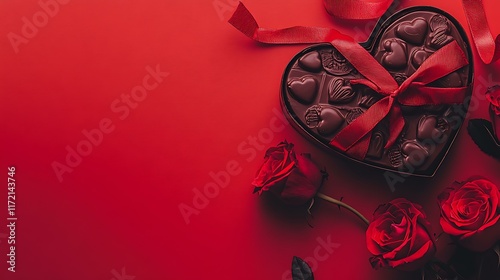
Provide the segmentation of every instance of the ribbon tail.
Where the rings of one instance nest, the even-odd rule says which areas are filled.
[[[231,17],[228,22],[245,35],[253,39],[255,36],[256,31],[259,27],[255,19],[252,15],[240,1],[239,4]]]
[[[397,84],[387,70],[380,65],[367,50],[360,45],[351,37],[341,33],[334,29],[328,28],[298,26],[282,29],[273,29],[261,28],[246,7],[240,2],[237,8],[229,21],[233,26],[247,36],[256,41],[269,44],[296,44],[319,43],[331,43],[364,77],[378,86],[381,91],[388,92],[397,89]]]
[[[336,38],[340,37],[341,33],[331,28],[298,26],[281,29],[274,29],[260,28],[255,19],[241,1],[228,22],[248,37],[259,42],[269,44],[300,44],[323,43],[329,42]]]
[[[500,51],[499,47],[500,43],[500,36],[494,39],[489,27],[482,0],[462,0],[464,9],[474,43],[481,59],[486,65],[496,61],[500,58]]]
[[[381,17],[391,5],[393,2],[393,0],[324,0],[324,4],[327,12],[333,16],[344,19],[373,19]]]

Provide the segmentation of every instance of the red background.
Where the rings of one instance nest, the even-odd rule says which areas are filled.
[[[302,211],[279,206],[273,199],[252,195],[251,182],[264,154],[263,148],[285,139],[296,144],[296,152],[310,152],[331,174],[323,192],[348,202],[369,217],[378,205],[397,197],[405,197],[423,205],[438,235],[440,231],[436,195],[454,180],[463,180],[475,174],[485,176],[500,185],[499,162],[479,152],[464,128],[437,174],[433,179],[409,178],[392,193],[381,171],[362,166],[316,148],[289,126],[274,134],[271,142],[257,149],[249,144],[249,137],[259,137],[276,118],[273,109],[279,109],[278,95],[281,75],[287,63],[303,46],[264,47],[251,41],[225,22],[231,12],[214,8],[214,2],[222,4],[222,9],[235,6],[235,1],[111,0],[69,1],[25,43],[20,44],[17,54],[8,38],[10,32],[22,35],[23,16],[31,20],[41,8],[36,0],[5,0],[0,2],[0,118],[0,178],[6,182],[8,166],[15,166],[17,182],[16,273],[7,272],[7,241],[0,235],[0,279],[86,279],[118,279],[123,269],[137,280],[154,279],[280,279],[289,270],[292,256],[313,257],[319,237],[341,245],[315,268],[316,279],[410,279],[410,274],[372,269],[368,261],[369,254],[365,246],[363,223],[352,215],[324,202],[318,202],[313,210],[314,228],[308,226]],[[263,26],[280,28],[296,25],[317,26],[335,26],[361,40],[367,37],[366,23],[335,20],[328,16],[320,0],[282,0],[264,1],[246,0],[246,4]],[[81,130],[95,130],[104,118],[109,118],[115,128],[69,173],[65,173],[59,181],[52,167],[53,162],[65,163],[68,145],[73,148],[86,139]],[[109,107],[122,94],[129,94],[148,73],[145,68],[157,66],[171,74],[123,119]],[[240,172],[197,214],[190,216],[187,225],[179,209],[182,203],[192,206],[195,193],[213,180],[209,173],[222,171],[235,160]],[[475,50],[476,96],[484,94],[486,86],[500,82],[499,65],[483,66]],[[459,1],[412,0],[400,6],[434,5],[453,15],[466,27],[465,17]],[[500,31],[497,13],[500,5],[493,0],[484,0],[491,28],[496,35]],[[7,183],[0,190],[0,234],[6,234]],[[487,118],[487,104],[483,101],[469,116],[475,118]],[[445,244],[441,244],[442,252],[452,250]]]

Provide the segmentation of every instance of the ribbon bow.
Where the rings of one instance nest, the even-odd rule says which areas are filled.
[[[464,10],[469,26],[474,44],[482,61],[486,64],[494,62],[500,58],[500,35],[494,39],[489,27],[482,0],[462,0]],[[327,11],[333,16],[344,19],[373,19],[381,17],[391,6],[396,6],[403,0],[324,0],[324,4]]]
[[[400,105],[415,106],[449,104],[462,104],[466,95],[468,87],[447,88],[440,88],[428,86],[433,82],[468,65],[467,59],[463,51],[456,41],[447,44],[424,61],[417,71],[399,86],[392,76],[383,66],[378,63],[372,55],[352,38],[333,29],[298,26],[284,29],[271,29],[261,28],[241,2],[229,21],[233,26],[252,39],[262,43],[277,44],[322,43],[328,42],[340,52],[364,78],[351,80],[351,84],[362,84],[374,90],[385,97],[373,105],[364,113],[343,129],[333,138],[330,144],[355,158],[364,159],[368,150],[372,132],[376,125],[387,117],[389,118],[390,136],[386,144],[386,149],[394,144],[404,128],[405,124]]]
[[[386,149],[394,145],[398,137],[404,129],[405,123],[401,110],[400,105],[415,106],[449,104],[462,104],[467,92],[468,87],[446,88],[440,88],[428,86],[433,82],[466,66],[468,62],[461,48],[455,40],[440,49],[423,62],[416,72],[412,75],[399,86],[387,70],[383,67],[362,47],[356,49],[357,53],[364,52],[364,61],[358,61],[352,60],[352,52],[346,52],[346,58],[366,79],[351,80],[351,84],[362,84],[371,88],[385,97],[370,107],[367,111],[338,133],[331,142],[333,146],[359,159],[363,159],[367,153],[371,137],[371,132],[379,122],[388,116],[390,127],[390,136],[385,146]],[[338,44],[335,40],[331,43],[344,55],[346,45]],[[363,63],[363,67],[354,64]],[[351,49],[354,45],[349,44]]]

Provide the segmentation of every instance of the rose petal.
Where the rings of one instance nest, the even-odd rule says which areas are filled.
[[[280,198],[287,203],[294,205],[299,205],[305,203],[315,196],[316,192],[316,188],[298,169],[294,169],[290,175],[288,176],[285,188],[279,194]]]
[[[262,188],[262,191],[267,191],[275,184],[283,179],[288,176],[295,167],[295,162],[291,162],[284,168],[280,170],[276,170],[272,167],[275,162],[270,158],[266,160],[259,170],[258,174],[252,183],[253,186]]]
[[[497,219],[493,225],[483,229],[465,234],[460,238],[459,243],[464,247],[472,251],[481,252],[488,250],[494,246],[500,239],[500,221]]]
[[[315,186],[316,186],[316,190],[321,186],[324,179],[323,177],[324,175],[312,161],[309,156],[305,156],[302,154],[296,157],[296,165],[297,167],[304,176],[307,177],[310,182]]]
[[[398,260],[388,261],[388,265],[393,268],[395,268],[406,271],[413,271],[419,269],[425,265],[435,254],[436,250],[435,245],[431,242],[433,241],[429,241],[426,243],[410,256],[406,258]]]

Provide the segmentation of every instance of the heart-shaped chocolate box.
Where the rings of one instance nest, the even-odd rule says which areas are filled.
[[[473,70],[471,49],[464,31],[457,21],[443,11],[430,7],[415,7],[398,12],[377,25],[367,42],[361,44],[394,78],[400,85],[418,69],[422,63],[438,50],[451,42],[456,40],[470,64],[436,81],[431,86],[444,88],[469,87],[462,105],[451,105],[400,106],[405,123],[404,127],[395,144],[390,147],[385,147],[389,137],[391,127],[388,119],[382,120],[372,132],[368,151],[364,160],[356,159],[331,145],[331,141],[338,133],[384,97],[365,85],[351,84],[349,81],[364,78],[331,44],[315,45],[304,50],[295,56],[286,68],[282,81],[281,99],[284,112],[296,129],[314,142],[354,160],[375,167],[400,173],[429,177],[434,175],[450,149],[464,120],[472,92]]]

